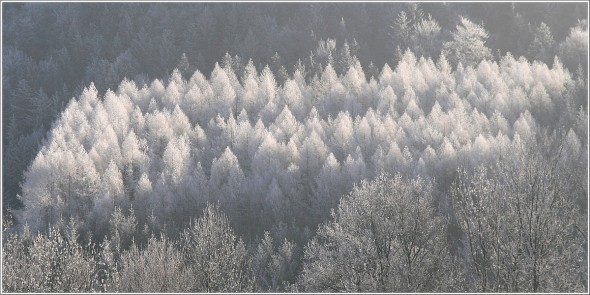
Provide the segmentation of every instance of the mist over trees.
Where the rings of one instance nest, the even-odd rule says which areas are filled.
[[[144,4],[65,4],[15,3],[4,6],[3,25],[3,290],[15,292],[219,292],[587,292],[588,28],[584,4],[526,3],[420,3]],[[498,15],[485,14],[492,6]]]

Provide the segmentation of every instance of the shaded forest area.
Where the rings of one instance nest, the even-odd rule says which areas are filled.
[[[588,32],[586,3],[437,3],[141,4],[137,3],[21,4],[4,4],[3,27],[3,291],[28,292],[262,292],[266,291],[331,292],[587,292]]]

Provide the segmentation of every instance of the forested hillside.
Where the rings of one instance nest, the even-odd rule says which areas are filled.
[[[588,17],[562,19],[562,13],[585,13],[587,5],[573,3],[556,10],[553,3],[534,4],[384,3],[356,4],[114,4],[14,4],[3,7],[3,199],[2,290],[16,292],[285,292],[587,292],[588,152]],[[498,17],[482,13],[491,7],[498,8]]]
[[[141,3],[4,3],[2,19],[2,82],[3,170],[3,211],[21,205],[17,198],[23,173],[39,150],[38,146],[54,121],[73,97],[78,97],[92,82],[102,95],[109,89],[115,89],[124,78],[135,81],[138,87],[155,79],[167,81],[174,68],[178,68],[187,80],[197,68],[204,74],[212,72],[215,62],[231,63],[236,75],[241,76],[250,58],[259,72],[268,64],[279,85],[299,67],[307,82],[315,75],[321,75],[328,62],[333,62],[334,69],[339,75],[345,73],[343,68],[352,56],[357,56],[368,77],[377,75],[386,62],[394,69],[407,47],[416,54],[437,60],[445,42],[450,40],[462,16],[486,28],[489,37],[485,43],[496,62],[509,51],[516,57],[525,56],[529,61],[538,60],[551,65],[556,54],[570,73],[575,74],[579,65],[586,68],[588,42],[587,23],[574,30],[579,20],[587,19],[587,6],[583,3],[439,3],[174,3],[149,4]],[[227,52],[233,59],[223,58]]]

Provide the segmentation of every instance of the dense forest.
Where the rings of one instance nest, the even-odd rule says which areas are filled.
[[[13,292],[583,292],[588,291],[588,3],[174,3],[3,3],[2,150],[2,291]]]

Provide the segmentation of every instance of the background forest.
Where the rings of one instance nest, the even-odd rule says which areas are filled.
[[[2,94],[3,233],[2,246],[2,290],[12,292],[217,292],[221,291],[440,292],[587,292],[588,152],[588,3],[543,3],[62,3],[3,3]]]

